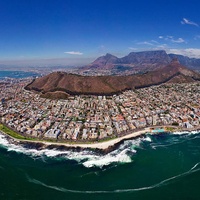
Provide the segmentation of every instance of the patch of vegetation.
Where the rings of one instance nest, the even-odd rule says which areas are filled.
[[[32,138],[24,136],[18,133],[6,126],[2,124],[0,124],[0,131],[1,131],[10,136],[16,139],[23,140],[25,140],[32,141],[30,140],[34,141],[38,141],[38,139],[36,138]]]
[[[176,129],[172,127],[166,127],[165,129],[167,130],[165,131],[174,132]]]
[[[10,136],[16,139],[29,141],[42,142],[47,142],[54,143],[56,144],[57,142],[62,145],[67,144],[75,145],[82,144],[92,144],[98,141],[98,143],[101,143],[112,140],[118,137],[114,135],[111,137],[109,137],[101,139],[94,140],[80,141],[66,141],[50,139],[46,139],[32,138],[25,136],[22,135],[16,132],[10,128],[4,125],[5,124],[0,124],[0,131],[1,131]]]
[[[177,122],[173,122],[172,125],[175,126],[179,126],[179,123]]]
[[[11,129],[2,124],[0,124],[0,130],[5,133],[9,135],[14,138],[19,139],[27,139],[27,138],[17,133]]]

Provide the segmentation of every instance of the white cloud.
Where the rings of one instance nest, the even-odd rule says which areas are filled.
[[[68,52],[64,52],[64,53],[72,55],[82,55],[84,54],[78,51],[70,51]]]
[[[159,44],[159,42],[155,40],[150,40],[148,41],[138,42],[135,44],[139,45],[143,45],[154,46]]]
[[[156,48],[161,49],[166,49],[167,48],[167,44],[161,44],[156,46],[158,47]]]
[[[176,38],[173,37],[175,36],[159,36],[159,38],[164,40],[169,41],[173,43],[186,43],[186,41],[182,38],[180,37],[176,39]]]
[[[166,39],[173,39],[175,37],[173,36],[168,36],[170,35],[166,36],[165,40]]]
[[[130,50],[138,51],[153,50],[165,50],[168,54],[171,53],[181,55],[187,56],[191,58],[199,58],[200,60],[200,47],[199,49],[197,48],[191,48],[181,49],[171,48],[167,45],[169,44],[161,44],[153,46],[147,48],[143,48],[141,49],[140,47],[140,49],[132,47],[129,47]]]
[[[155,40],[151,40],[151,42],[155,44],[159,44],[160,43]]]
[[[187,56],[193,58],[200,58],[200,49],[194,48],[189,48],[185,49],[166,49],[167,53],[171,53],[176,54]]]
[[[129,49],[134,51],[138,50],[138,48],[130,47],[129,48]]]
[[[157,37],[160,39],[161,39],[165,38],[162,36]]]
[[[150,42],[146,41],[142,42],[139,42],[136,44],[141,45],[148,45],[152,46],[155,45]]]
[[[171,41],[174,43],[185,43],[185,40],[181,38],[175,39],[172,38]]]
[[[189,20],[190,19],[183,18],[183,21],[182,19],[181,24],[184,24],[193,25],[197,27],[199,27],[199,25],[198,24],[194,22]]]

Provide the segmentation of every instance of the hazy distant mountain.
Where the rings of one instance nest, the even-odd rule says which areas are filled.
[[[113,55],[109,54],[107,54],[96,59],[95,61],[88,65],[81,67],[80,70],[82,72],[90,70],[98,71],[107,70],[113,71],[113,73],[127,71],[132,73],[139,72],[143,72],[152,71],[159,68],[164,66],[170,63],[173,58],[178,58],[181,64],[191,69],[200,70],[200,59],[190,58],[186,56],[179,55],[173,54],[168,54],[163,50],[156,50],[158,51],[154,51],[132,52],[128,54],[128,55],[121,58],[119,58]]]
[[[108,69],[113,67],[113,65],[118,63],[119,62],[119,58],[116,58],[118,57],[112,55],[112,54],[107,53],[105,56],[102,56],[96,59],[95,61],[88,65],[83,68],[86,69],[92,69],[96,68],[103,69]]]
[[[127,66],[129,70],[144,70],[142,71],[149,70],[153,70],[159,67],[161,67],[169,63],[171,59],[170,58],[165,51],[160,50],[158,51],[152,51],[136,52],[132,52],[126,56],[121,58],[117,58],[116,56],[109,54],[107,54],[98,58],[93,62],[92,63],[81,68],[81,70],[89,70],[93,69],[98,70],[108,70],[106,69],[114,70],[119,68],[120,67],[123,71],[124,66],[127,70]]]
[[[63,95],[63,92],[67,94],[83,94],[106,95],[115,94],[128,89],[132,89],[145,87],[153,85],[158,85],[162,83],[169,82],[175,83],[192,82],[196,80],[200,80],[200,74],[188,69],[180,64],[175,58],[171,63],[166,66],[142,75],[120,76],[83,76],[71,74],[68,74],[64,72],[55,72],[43,77],[38,78],[26,87],[26,89],[31,90],[40,91],[44,95],[52,97],[55,91],[55,97]],[[58,94],[59,90],[62,94]]]
[[[174,54],[168,54],[171,59],[176,58],[178,58],[179,62],[183,65],[191,69],[196,70],[200,70],[200,59],[192,58],[190,58],[186,56]]]
[[[162,50],[158,50],[160,51],[152,51],[136,52],[132,52],[130,53],[126,56],[120,59],[119,59],[121,63],[128,64],[154,64],[159,65],[157,64],[165,65],[169,63],[170,61],[170,59],[166,52]]]

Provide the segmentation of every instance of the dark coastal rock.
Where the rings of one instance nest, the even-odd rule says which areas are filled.
[[[46,148],[46,145],[44,143],[38,142],[34,142],[24,141],[20,141],[19,144],[23,146],[25,148],[31,149],[35,149],[40,150]]]

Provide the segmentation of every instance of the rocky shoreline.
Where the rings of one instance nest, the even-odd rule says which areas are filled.
[[[26,148],[39,150],[46,149],[52,150],[53,149],[64,151],[68,150],[76,152],[80,152],[83,150],[91,150],[97,152],[95,153],[105,154],[109,153],[114,150],[118,148],[124,141],[141,137],[148,133],[155,134],[170,132],[165,129],[166,131],[161,132],[157,133],[151,133],[150,128],[145,128],[145,129],[117,138],[108,141],[102,142],[80,144],[82,143],[77,143],[69,144],[71,143],[52,142],[32,140],[17,139],[12,137],[1,131],[0,130],[0,134],[3,134],[8,141],[13,144],[20,145],[21,145]],[[178,132],[186,132],[184,131],[190,132],[195,131],[199,131],[200,129],[177,129]]]
[[[136,132],[133,133],[128,135],[107,141],[103,142],[99,142],[87,144],[73,143],[75,144],[65,143],[53,142],[30,140],[17,139],[12,137],[1,131],[0,130],[1,135],[2,133],[10,143],[13,143],[17,145],[21,145],[26,148],[31,148],[39,150],[46,149],[55,149],[63,151],[66,150],[71,150],[79,152],[83,150],[92,150],[98,153],[105,154],[109,153],[114,150],[118,148],[125,140],[141,137],[146,133],[148,132],[146,129],[145,130]]]

